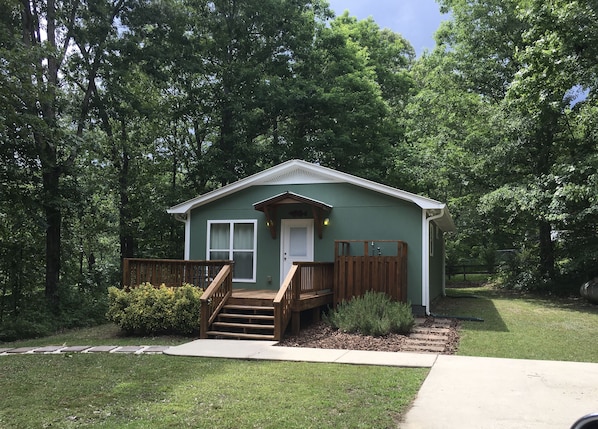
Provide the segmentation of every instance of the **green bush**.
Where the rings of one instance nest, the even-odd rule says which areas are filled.
[[[168,288],[163,285],[156,288],[147,282],[130,291],[125,291],[111,286],[108,291],[109,301],[109,308],[107,314],[108,319],[115,323],[127,333],[139,335],[172,334],[190,335],[198,332],[200,320],[200,300],[203,290],[187,284],[177,288]]]
[[[414,318],[409,304],[391,301],[385,293],[367,291],[365,295],[354,298],[350,301],[341,303],[325,317],[325,321],[335,328],[348,333],[357,333],[374,336],[383,336],[392,333],[399,333],[406,334],[410,332],[414,324]]]
[[[37,321],[27,318],[20,317],[16,319],[5,320],[0,325],[0,342],[9,342],[24,339],[47,336],[53,332],[54,328],[49,317],[42,317]]]
[[[0,300],[0,342],[6,342],[32,338],[43,337],[60,330],[101,324],[106,322],[105,316],[108,306],[106,290],[82,290],[76,287],[62,285],[59,290],[59,304],[57,308],[50,308],[44,294],[43,288],[36,291],[27,291],[20,296],[16,306],[12,301],[10,306],[2,305],[6,303]]]

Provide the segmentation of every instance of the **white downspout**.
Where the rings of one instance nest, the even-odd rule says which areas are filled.
[[[190,222],[190,213],[189,212],[182,214],[175,214],[174,216],[176,220],[185,223],[185,234],[184,255],[184,259],[189,261],[190,251],[190,237],[191,233]]]
[[[426,315],[430,315],[429,272],[429,266],[430,256],[429,251],[430,235],[430,222],[436,219],[441,218],[444,214],[444,209],[443,207],[438,215],[427,217],[427,211],[423,209],[423,226],[424,230],[422,234],[422,304],[425,308]],[[444,291],[444,284],[443,289]]]

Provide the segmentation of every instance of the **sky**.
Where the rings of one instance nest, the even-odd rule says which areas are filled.
[[[439,6],[435,0],[328,0],[331,8],[337,15],[341,15],[345,10],[349,10],[351,16],[355,16],[360,20],[371,16],[381,28],[388,28],[401,35],[410,42],[419,57],[425,49],[432,50],[435,45],[433,36],[441,21],[448,19],[448,15],[442,15],[439,10]]]

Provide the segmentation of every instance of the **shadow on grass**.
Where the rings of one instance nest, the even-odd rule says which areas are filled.
[[[564,297],[558,297],[536,294],[528,294],[520,296],[520,298],[526,301],[535,303],[546,308],[557,309],[573,312],[589,314],[594,315],[598,315],[598,305],[590,302],[578,296]]]
[[[432,313],[439,316],[474,318],[482,319],[484,321],[466,321],[468,330],[505,332],[509,331],[500,314],[496,308],[492,299],[487,297],[466,291],[456,290],[449,290],[446,297],[441,297],[432,304]]]

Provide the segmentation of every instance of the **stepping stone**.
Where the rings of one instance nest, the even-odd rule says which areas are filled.
[[[13,348],[0,348],[0,355],[1,353],[10,352],[8,351],[13,350]]]
[[[448,328],[441,328],[427,327],[429,328],[423,327],[416,327],[412,329],[412,333],[420,333],[441,334],[447,334],[451,332],[452,331]]]
[[[112,351],[112,353],[134,353],[139,351],[143,349],[143,347],[141,346],[122,346],[124,347],[120,347]]]
[[[94,346],[96,347],[92,347],[87,350],[86,353],[106,352],[109,352],[117,348],[117,346]]]
[[[170,348],[170,346],[150,346],[145,349],[142,353],[162,353]]]
[[[22,354],[26,353],[31,352],[37,348],[35,347],[21,347],[19,348],[14,348],[8,351],[7,352],[7,353],[12,354]]]
[[[445,347],[443,346],[418,345],[416,344],[409,344],[405,346],[405,351],[410,351],[423,352],[427,351],[430,352],[439,353],[444,352]]]
[[[453,322],[449,319],[435,319],[433,323],[432,324],[433,327],[450,327]]]
[[[446,341],[446,337],[444,336],[437,335],[431,334],[421,334],[415,333],[417,334],[412,334],[408,337],[413,340],[434,341],[442,341],[442,342]]]
[[[441,334],[447,334],[451,332],[451,329],[449,328],[437,328],[433,327],[428,329],[430,333]]]
[[[420,347],[431,346],[437,347],[435,346],[443,346],[444,348],[444,344],[439,342],[432,342],[424,340],[409,340],[409,339],[404,343],[408,346],[416,346]]]
[[[71,353],[82,352],[92,347],[90,346],[70,346],[61,350],[61,353]]]
[[[65,347],[63,346],[46,346],[44,347],[38,348],[34,350],[34,353],[50,353],[55,352]]]

